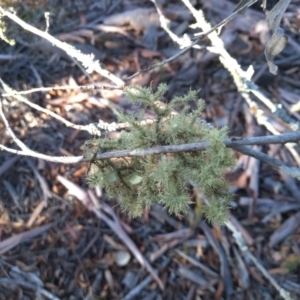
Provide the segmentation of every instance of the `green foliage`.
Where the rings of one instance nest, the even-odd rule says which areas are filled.
[[[217,223],[222,223],[226,220],[229,202],[231,198],[228,184],[223,177],[224,172],[234,165],[234,160],[229,149],[225,147],[223,141],[227,136],[227,129],[212,128],[200,122],[199,118],[204,107],[204,101],[196,100],[197,92],[189,91],[187,95],[175,98],[167,105],[158,105],[158,101],[162,98],[167,88],[165,84],[161,84],[154,94],[150,88],[130,87],[125,90],[127,98],[133,103],[138,103],[144,105],[139,116],[120,113],[119,122],[129,122],[131,131],[122,131],[118,139],[111,139],[105,138],[88,141],[83,147],[89,160],[98,151],[104,152],[118,150],[144,149],[157,146],[181,144],[206,141],[212,145],[203,151],[128,157],[124,158],[100,160],[93,163],[92,170],[87,177],[88,182],[91,187],[102,186],[110,196],[118,196],[122,209],[128,212],[132,217],[141,216],[144,208],[148,208],[155,202],[162,204],[169,212],[178,215],[187,212],[191,203],[191,196],[190,181],[197,185],[211,202],[209,206],[203,205],[202,213],[210,221]],[[146,125],[139,124],[144,119],[145,109],[151,109],[155,114],[155,120]],[[197,101],[197,109],[188,115],[189,106],[187,101]],[[180,113],[174,115],[174,110],[179,109]]]

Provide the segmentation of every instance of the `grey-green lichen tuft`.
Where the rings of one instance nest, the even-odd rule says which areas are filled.
[[[87,176],[88,183],[91,187],[100,186],[104,188],[109,196],[118,196],[121,208],[134,217],[142,215],[144,209],[149,207],[155,202],[162,204],[169,212],[179,216],[187,212],[191,203],[190,183],[196,184],[210,201],[208,206],[203,205],[203,214],[211,222],[220,224],[226,221],[229,203],[233,196],[228,192],[229,184],[224,178],[224,173],[234,166],[235,162],[231,152],[223,143],[227,136],[227,128],[218,129],[209,127],[198,120],[204,108],[203,100],[197,100],[197,109],[188,115],[189,107],[188,102],[197,99],[197,91],[189,91],[187,95],[174,98],[170,103],[163,106],[157,104],[167,90],[166,84],[160,84],[156,92],[152,92],[151,88],[133,87],[126,88],[125,92],[128,99],[133,103],[141,103],[144,107],[138,116],[133,114],[126,115],[121,113],[119,117],[119,122],[127,122],[131,124],[130,131],[122,131],[118,139],[96,139],[86,142],[83,147],[87,158],[92,158],[95,152],[101,149],[102,153],[108,151],[142,149],[164,145],[176,145],[188,143],[206,141],[210,142],[211,146],[203,151],[166,154],[159,154],[140,157],[136,156],[124,158],[100,160],[93,163],[91,171]],[[155,114],[156,122],[146,125],[139,125],[140,121],[144,120],[145,109],[151,109]],[[180,107],[181,111],[177,116],[171,113]]]

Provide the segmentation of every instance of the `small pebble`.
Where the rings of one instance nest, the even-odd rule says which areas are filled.
[[[128,252],[124,251],[118,251],[116,254],[115,258],[115,262],[118,266],[122,267],[127,265],[130,260],[130,254]]]

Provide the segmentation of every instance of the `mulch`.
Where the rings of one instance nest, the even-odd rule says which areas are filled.
[[[117,199],[108,199],[101,187],[93,192],[114,225],[97,216],[85,203],[84,199],[90,192],[85,177],[89,164],[63,165],[25,157],[20,157],[1,151],[0,156],[0,299],[186,299],[282,299],[272,285],[240,251],[232,234],[225,228],[208,224],[199,219],[197,201],[192,205],[190,214],[181,218],[170,215],[158,204],[144,213],[143,217],[133,219],[120,210]],[[235,170],[226,175],[236,196],[231,204],[231,219],[243,235],[251,251],[279,284],[291,293],[294,299],[300,299],[300,188],[299,181],[249,157],[236,153],[237,165]],[[174,54],[180,49],[160,26],[159,16],[151,1],[110,0],[106,1],[88,1],[84,7],[74,0],[74,10],[61,6],[57,7],[49,31],[59,39],[75,46],[86,53],[93,53],[108,71],[123,79]],[[202,49],[192,49],[166,65],[135,77],[130,83],[155,88],[161,82],[168,83],[168,92],[163,100],[167,101],[192,89],[198,90],[206,105],[202,118],[217,127],[228,126],[229,137],[244,137],[269,134],[265,127],[259,126],[239,94],[229,73],[223,68],[216,55],[205,49],[210,40],[204,39],[201,43]],[[280,71],[277,76],[270,74],[263,52],[268,32],[259,4],[248,10],[244,16],[240,15],[224,26],[220,34],[226,48],[244,69],[253,64],[255,72],[254,81],[268,98],[290,111],[293,118],[299,121],[300,82],[299,61],[300,1],[293,0],[285,14],[283,26],[291,41],[276,59]],[[41,86],[84,85],[93,81],[102,85],[112,84],[98,74],[92,74],[90,78],[68,56],[31,35],[21,35],[13,47],[0,40],[0,54],[11,55],[1,60],[0,76],[3,81],[18,91]],[[73,130],[44,114],[33,110],[22,103],[12,100],[5,112],[13,132],[31,149],[48,155],[59,156],[82,155],[81,145],[92,137],[88,133]],[[57,113],[76,124],[87,124],[98,121],[115,122],[115,108],[128,112],[138,111],[138,107],[129,103],[120,90],[76,90],[33,93],[27,97],[31,101]],[[198,32],[190,26],[195,21],[182,1],[158,1],[170,23],[171,30],[179,36]],[[232,12],[214,1],[190,1],[197,9],[202,8],[210,23],[215,25]],[[281,145],[272,145],[258,149],[293,165],[295,158]],[[157,283],[123,240],[130,239],[155,271],[162,284]],[[0,121],[0,143],[7,146],[13,145],[3,125]],[[275,128],[280,132],[288,131],[284,123],[276,118]],[[234,7],[233,1],[223,0],[227,7]],[[266,115],[271,114],[260,102],[259,106]],[[36,23],[41,25],[42,16]]]

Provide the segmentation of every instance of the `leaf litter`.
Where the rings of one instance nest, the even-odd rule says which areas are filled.
[[[88,167],[83,163],[70,166],[39,162],[1,152],[0,157],[0,286],[0,299],[92,299],[96,297],[106,299],[220,299],[225,295],[231,299],[261,298],[280,299],[279,295],[260,273],[239,251],[230,233],[224,228],[216,228],[196,222],[197,202],[191,208],[191,215],[178,219],[169,215],[158,205],[145,212],[143,218],[131,219],[118,208],[116,199],[106,199],[104,190],[88,191],[83,173]],[[300,295],[300,265],[296,258],[300,256],[299,213],[299,183],[262,163],[258,166],[239,155],[239,169],[231,186],[237,195],[233,205],[231,220],[239,230],[253,253],[278,282],[297,299]],[[103,1],[103,7],[95,2],[85,9],[69,15],[62,27],[53,29],[65,41],[83,45],[100,56],[109,71],[120,76],[129,75],[152,64],[174,52],[177,48],[157,23],[158,15],[148,1],[108,1]],[[276,5],[250,8],[225,25],[221,35],[229,52],[244,66],[254,65],[257,85],[272,99],[290,109],[295,118],[299,99],[299,71],[300,53],[297,47],[299,26],[299,1],[279,1],[277,5],[286,5],[284,14]],[[250,120],[230,77],[217,60],[217,56],[204,49],[191,51],[162,68],[137,77],[133,83],[156,86],[161,80],[169,83],[168,99],[174,95],[184,93],[192,86],[206,102],[205,118],[213,124],[225,124],[230,120],[230,136],[248,136],[267,133],[265,129]],[[39,47],[37,52],[20,41],[13,49],[1,43],[1,49],[15,55],[15,60],[4,61],[0,73],[1,78],[16,88],[35,87],[39,79],[43,86],[62,85],[73,81],[80,85],[89,83],[87,76],[70,60],[47,48]],[[24,104],[11,102],[6,111],[12,129],[32,149],[54,155],[81,154],[80,147],[90,136],[84,132],[75,132],[41,114],[20,121],[28,109]],[[116,118],[111,108],[115,106],[129,112],[140,109],[129,104],[118,91],[89,92],[77,100],[74,92],[55,91],[47,93],[34,94],[29,98],[66,117],[75,118],[78,123],[101,119],[112,123]],[[215,24],[231,13],[238,1],[200,1],[210,23]],[[182,22],[192,23],[192,17],[181,1],[164,1],[162,7],[170,21],[170,28],[176,30]],[[280,146],[261,150],[293,164],[292,158],[284,148]],[[134,19],[136,11],[151,13],[151,18]],[[271,121],[282,131],[289,130],[278,118]],[[4,127],[0,122],[1,143],[8,144]],[[151,32],[152,42],[146,39],[147,27],[156,25],[156,30]],[[272,34],[264,27],[258,32],[257,21],[267,22]],[[184,25],[182,33],[193,34],[194,29]],[[105,80],[96,74],[91,77],[96,82]],[[269,69],[277,73],[277,78],[269,74]],[[30,68],[30,64],[36,69],[36,74]],[[244,129],[251,126],[251,132]]]

